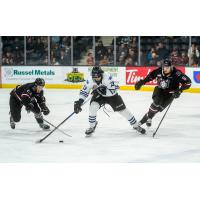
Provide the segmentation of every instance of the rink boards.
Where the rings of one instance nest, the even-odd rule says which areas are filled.
[[[0,88],[12,88],[19,84],[21,84],[34,81],[37,77],[45,78],[46,83],[46,88],[63,89],[80,89],[87,78],[90,75],[92,67],[80,66],[79,67],[73,66],[13,66],[2,66],[0,69]],[[104,71],[110,73],[117,81],[120,86],[120,90],[134,90],[134,85],[138,80],[142,79],[157,67],[142,66],[138,67],[138,66],[117,67],[109,66],[106,67],[102,67]],[[192,87],[187,92],[195,92],[200,93],[200,68],[191,68],[182,66],[178,68],[190,77],[192,81]],[[140,90],[147,91],[152,91],[156,84],[156,80],[148,83]]]

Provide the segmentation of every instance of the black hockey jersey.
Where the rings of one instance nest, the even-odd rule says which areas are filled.
[[[45,99],[43,90],[39,93],[36,92],[35,89],[36,88],[35,83],[29,83],[22,85],[18,85],[16,88],[11,91],[11,95],[14,95],[16,98],[17,99],[24,105],[25,105],[25,106],[34,101],[38,103],[39,104],[45,103]]]
[[[143,85],[144,84],[155,79],[157,79],[157,83],[159,88],[163,89],[165,92],[169,92],[174,91],[178,89],[181,91],[186,90],[184,89],[189,89],[191,85],[191,79],[186,75],[179,70],[174,67],[172,73],[169,75],[164,75],[162,71],[162,70],[161,66],[160,68],[156,69],[149,73],[143,81]]]

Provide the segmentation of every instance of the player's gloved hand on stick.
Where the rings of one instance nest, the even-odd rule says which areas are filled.
[[[144,83],[144,82],[145,81],[142,80],[138,81],[135,85],[135,90],[140,90],[140,89]]]
[[[31,111],[34,107],[34,104],[32,103],[30,103],[26,105],[26,109],[27,111]]]
[[[106,95],[106,91],[107,87],[103,85],[102,85],[100,86],[95,90],[100,94],[103,95]]]
[[[82,111],[81,106],[84,101],[83,99],[79,99],[79,100],[74,102],[74,112],[77,114]]]
[[[42,111],[44,115],[48,115],[50,112],[49,108],[45,105],[44,105],[41,110],[41,113]]]
[[[174,98],[179,98],[182,92],[183,91],[177,90],[176,89],[172,95]]]

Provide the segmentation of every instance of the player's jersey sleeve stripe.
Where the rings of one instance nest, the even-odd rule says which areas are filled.
[[[31,97],[27,94],[22,94],[21,97],[22,97],[26,96],[30,98]]]

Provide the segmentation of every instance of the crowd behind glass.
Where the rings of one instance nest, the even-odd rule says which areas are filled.
[[[167,58],[171,59],[173,65],[197,67],[200,62],[199,52],[200,42],[200,37],[196,36],[195,37],[177,36],[140,36],[142,37],[134,36],[121,36],[117,37],[111,36],[53,36],[49,37],[45,36],[2,36],[0,38],[1,46],[0,44],[1,55],[0,64],[4,66],[21,65],[45,65],[43,66],[54,65],[68,66],[72,65],[81,66],[90,66],[96,64],[107,66],[159,66],[163,59]]]

